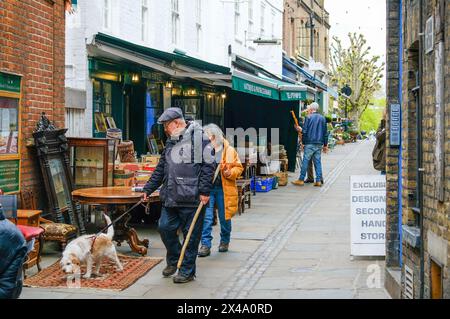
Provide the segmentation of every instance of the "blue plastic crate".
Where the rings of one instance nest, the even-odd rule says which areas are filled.
[[[255,182],[256,192],[264,193],[267,192],[271,191],[273,186],[273,178],[256,178]]]

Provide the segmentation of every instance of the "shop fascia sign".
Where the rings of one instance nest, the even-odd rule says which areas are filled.
[[[0,72],[0,90],[11,92],[20,93],[20,84],[21,80],[20,76],[16,75],[9,74],[3,73]]]
[[[294,92],[290,91],[281,91],[281,100],[284,101],[294,101],[310,99],[314,99],[314,94],[311,93],[306,91],[298,91]]]
[[[268,87],[262,86],[252,82],[234,77],[233,78],[233,88],[236,90],[247,93],[260,96],[278,100],[279,98],[279,94],[277,90]]]
[[[165,80],[163,75],[159,73],[155,72],[154,72],[143,70],[141,74],[142,78],[159,82],[163,82]]]

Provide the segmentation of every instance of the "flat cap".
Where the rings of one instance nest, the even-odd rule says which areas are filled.
[[[176,107],[173,107],[166,109],[163,113],[159,118],[158,120],[158,124],[162,124],[165,122],[171,121],[179,118],[183,118],[183,114],[181,109]]]

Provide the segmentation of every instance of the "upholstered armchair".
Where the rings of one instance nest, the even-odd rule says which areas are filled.
[[[67,224],[56,223],[50,220],[40,217],[39,220],[40,227],[41,227],[45,230],[44,237],[44,241],[51,241],[58,242],[60,246],[61,250],[63,250],[69,241],[77,237],[77,229],[75,226]],[[21,202],[21,206],[22,210],[36,210],[37,206],[36,202],[36,198],[31,190],[23,190],[20,194]]]

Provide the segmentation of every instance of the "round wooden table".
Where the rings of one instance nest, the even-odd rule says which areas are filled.
[[[131,187],[98,187],[92,188],[79,189],[72,192],[73,200],[81,204],[94,205],[109,205],[117,207],[110,218],[113,220],[127,211],[127,205],[132,205],[137,203],[143,198],[143,193],[133,192]],[[148,239],[140,240],[135,229],[127,226],[132,214],[128,213],[114,225],[114,239],[120,247],[122,242],[126,240],[133,251],[145,256],[149,245]],[[155,192],[148,198],[148,202],[159,202],[159,193]]]

